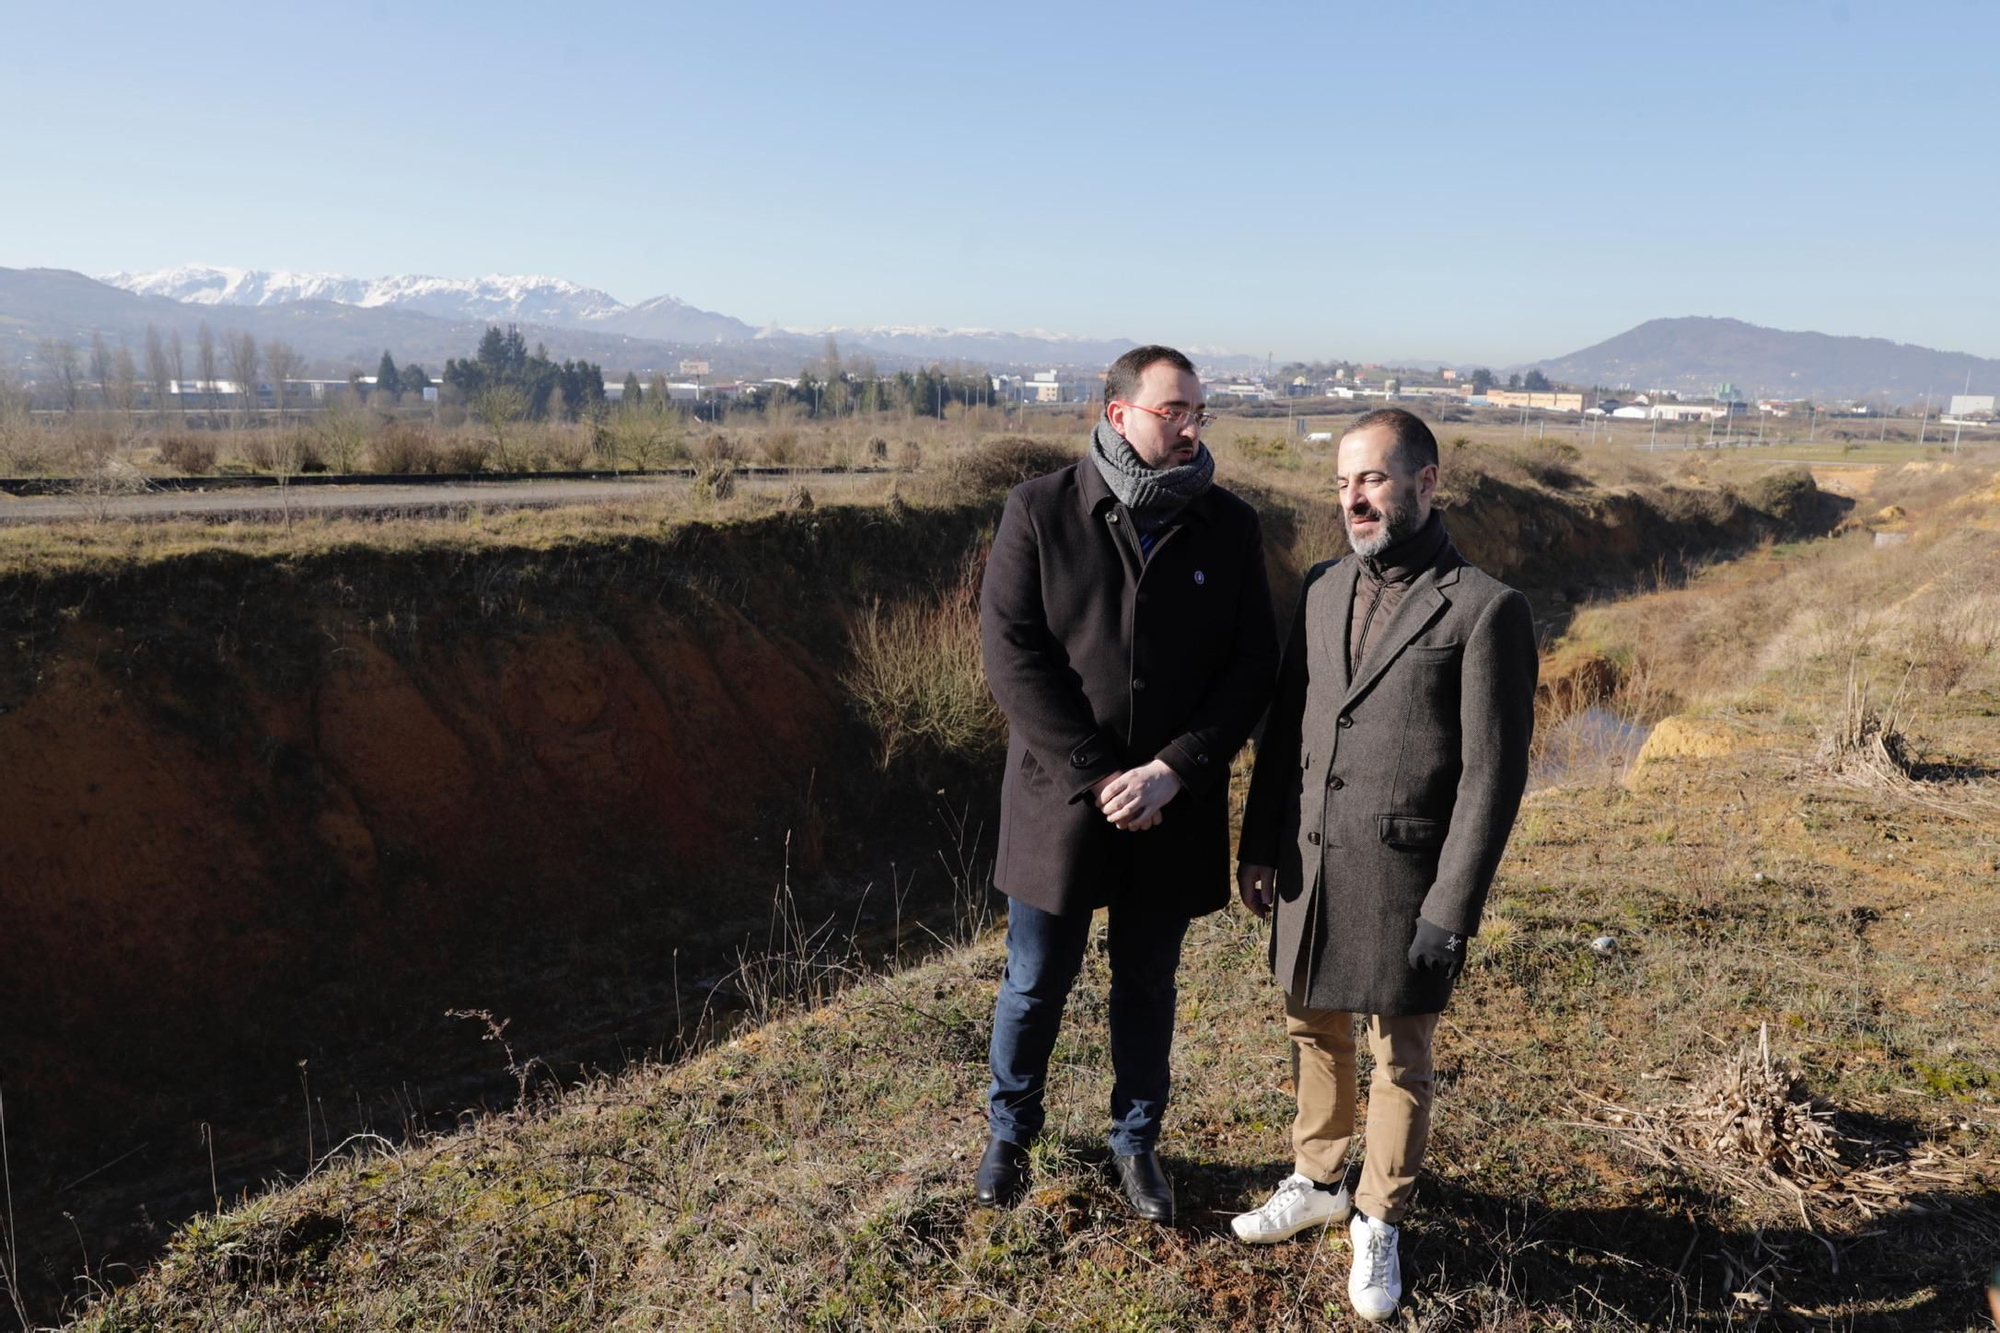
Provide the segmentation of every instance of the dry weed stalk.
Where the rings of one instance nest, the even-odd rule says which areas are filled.
[[[1833,1110],[1810,1100],[1785,1059],[1771,1057],[1767,1025],[1762,1025],[1756,1049],[1727,1055],[1684,1101],[1646,1112],[1597,1098],[1596,1117],[1581,1125],[1615,1130],[1630,1149],[1655,1164],[1703,1176],[1742,1200],[1775,1194],[1787,1199],[1812,1231],[1811,1207],[1851,1208],[1867,1219],[1906,1206],[1907,1194],[1972,1186],[1978,1175],[1964,1159],[1936,1145],[1893,1154],[1838,1131]]]
[[[1978,789],[1968,778],[1952,781],[1926,777],[1916,757],[1915,747],[1903,729],[1902,701],[1909,673],[1885,708],[1877,710],[1871,702],[1868,688],[1851,664],[1844,706],[1823,732],[1813,765],[1823,777],[1839,784],[1869,792],[1886,794],[1942,814],[1963,819],[1989,819],[2000,812],[2000,798]]]
[[[1804,1098],[1785,1061],[1773,1062],[1768,1045],[1768,1026],[1760,1027],[1758,1052],[1741,1051],[1723,1060],[1680,1111],[1677,1132],[1682,1144],[1717,1161],[1743,1163],[1797,1183],[1838,1177],[1843,1172],[1831,1112],[1815,1107]]]

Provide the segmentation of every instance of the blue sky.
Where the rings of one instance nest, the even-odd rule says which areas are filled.
[[[136,270],[189,262],[349,273],[552,273],[637,301],[663,292],[752,321],[797,325],[912,323],[1060,331],[1290,356],[1518,361],[1576,350],[1654,316],[1707,314],[2000,356],[2000,5],[1973,0],[1902,4],[1779,0],[1670,4],[810,5],[262,4],[42,6],[0,1],[0,265]]]

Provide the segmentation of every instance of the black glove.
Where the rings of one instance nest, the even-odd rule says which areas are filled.
[[[1463,969],[1466,937],[1439,927],[1420,917],[1417,922],[1415,937],[1407,956],[1410,966],[1421,972],[1436,970],[1442,971],[1447,981],[1455,980]]]

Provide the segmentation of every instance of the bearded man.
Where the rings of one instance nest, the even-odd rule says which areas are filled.
[[[1422,419],[1398,408],[1364,415],[1337,445],[1337,482],[1352,556],[1314,566],[1305,580],[1253,771],[1239,850],[1238,893],[1253,913],[1273,917],[1269,962],[1286,995],[1287,1025],[1296,1060],[1295,1169],[1266,1203],[1231,1223],[1240,1240],[1264,1244],[1351,1217],[1350,1302],[1370,1321],[1391,1318],[1401,1297],[1398,1233],[1427,1143],[1432,1101],[1433,1037],[1473,936],[1525,788],[1538,661],[1532,615],[1522,595],[1468,564],[1454,548],[1433,505],[1440,469],[1436,440]],[[1364,1019],[1373,1061],[1362,1173],[1352,1203],[1343,1182],[1358,1098],[1354,1020]]]

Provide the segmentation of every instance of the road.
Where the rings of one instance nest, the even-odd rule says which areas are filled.
[[[81,517],[138,520],[190,517],[225,519],[281,518],[288,514],[343,512],[416,516],[470,507],[485,510],[656,499],[690,494],[693,482],[686,476],[655,476],[596,480],[546,480],[420,484],[381,484],[159,492],[112,497],[17,497],[0,493],[0,525],[37,523]],[[783,494],[793,485],[802,483],[815,492],[839,491],[879,481],[879,474],[826,472],[803,475],[737,474],[738,491]]]

